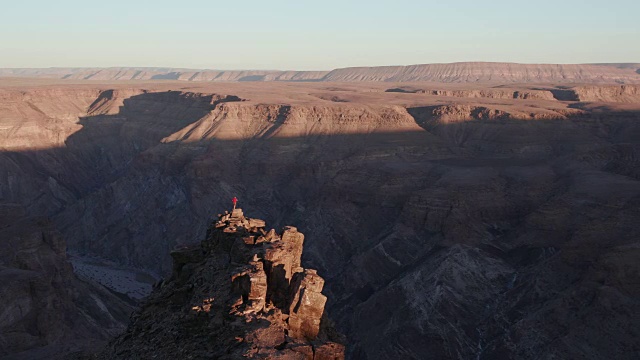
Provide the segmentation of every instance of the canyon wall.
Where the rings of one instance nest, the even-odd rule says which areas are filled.
[[[64,240],[51,221],[44,217],[32,217],[27,215],[24,208],[16,204],[0,203],[0,234],[3,250],[0,254],[0,299],[2,303],[0,310],[0,356],[4,359],[64,359],[71,353],[91,352],[105,344],[110,339],[124,330],[135,304],[124,301],[97,284],[76,277],[68,260]]]
[[[347,356],[360,359],[405,358],[541,358],[635,358],[639,322],[637,244],[640,215],[639,112],[626,109],[594,112],[580,108],[578,100],[536,99],[490,99],[468,104],[465,98],[423,94],[384,94],[379,96],[407,96],[407,103],[384,100],[366,102],[296,101],[267,102],[238,95],[168,91],[103,89],[65,98],[51,94],[52,104],[34,103],[32,91],[7,91],[4,96],[1,135],[8,145],[0,153],[0,192],[3,200],[21,203],[29,214],[50,215],[74,252],[99,256],[166,275],[172,272],[171,249],[201,240],[212,217],[237,196],[244,210],[280,228],[293,223],[306,235],[302,266],[316,268],[326,280],[327,312],[348,339]],[[608,90],[575,92],[611,101]],[[38,137],[38,148],[29,140],[29,132]]]

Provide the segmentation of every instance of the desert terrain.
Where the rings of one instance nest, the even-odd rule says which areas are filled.
[[[640,96],[640,66],[607,65],[499,68],[469,65],[335,70],[327,73],[282,75],[282,79],[319,81],[264,81],[268,73],[233,75],[232,81],[255,75],[257,81],[215,82],[209,73],[181,75],[168,80],[140,74],[90,76],[79,70],[40,74],[0,70],[0,134],[0,238],[6,250],[0,253],[1,299],[6,306],[0,310],[0,357],[25,358],[26,354],[64,354],[95,351],[127,326],[127,317],[153,279],[168,278],[172,272],[171,250],[201,242],[216,215],[230,208],[235,195],[245,213],[264,220],[277,230],[292,224],[306,235],[301,266],[316,269],[325,280],[326,314],[346,338],[346,356],[352,359],[481,359],[600,358],[634,359],[640,356]],[[83,323],[48,318],[45,304],[62,304],[68,313],[83,313]],[[78,260],[75,275],[67,251],[77,259],[102,259],[100,263]],[[11,282],[17,272],[24,278],[18,286]],[[64,325],[64,335],[52,331]]]
[[[558,83],[640,83],[640,64],[633,63],[583,64],[529,64],[486,62],[459,62],[443,64],[423,64],[407,66],[391,66],[339,68],[328,71],[233,70],[190,69],[174,68],[129,67],[95,68],[30,68],[0,69],[0,77],[46,78],[53,79],[102,81],[175,80],[190,82],[405,82],[427,81],[445,83]]]

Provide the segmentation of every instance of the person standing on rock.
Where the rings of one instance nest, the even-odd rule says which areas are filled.
[[[233,210],[237,209],[236,208],[236,206],[238,199],[236,197],[233,197],[232,201],[233,205]]]

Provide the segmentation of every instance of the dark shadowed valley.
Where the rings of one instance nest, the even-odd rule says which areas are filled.
[[[600,359],[637,359],[640,355],[640,94],[637,67],[613,65],[566,66],[553,68],[517,67],[509,74],[493,65],[348,69],[315,74],[281,74],[273,82],[211,82],[213,74],[177,74],[175,79],[192,81],[149,80],[159,74],[101,78],[78,70],[45,75],[53,79],[0,78],[0,283],[0,359],[86,357],[105,358],[173,358],[182,357],[231,359],[246,356],[291,359]],[[235,195],[244,214],[224,217]],[[240,74],[227,81],[249,76],[276,77],[276,74]],[[304,236],[304,248],[293,234],[292,225]],[[17,69],[0,75],[18,77]],[[507,75],[487,79],[494,72]]]

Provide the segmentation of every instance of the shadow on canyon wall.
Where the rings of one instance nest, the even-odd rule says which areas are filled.
[[[24,204],[30,213],[51,216],[74,252],[101,257],[161,273],[170,269],[169,251],[177,245],[200,241],[213,214],[229,207],[228,200],[237,195],[246,215],[264,219],[275,226],[294,225],[306,234],[304,262],[327,278],[330,314],[350,340],[350,356],[358,359],[446,357],[450,358],[577,357],[635,358],[640,334],[640,287],[637,283],[640,229],[640,112],[596,113],[567,119],[526,121],[503,118],[443,124],[430,121],[430,106],[407,109],[424,131],[312,136],[286,138],[273,136],[277,129],[286,125],[285,107],[264,136],[235,140],[208,139],[196,142],[160,142],[166,137],[203,118],[221,102],[241,99],[169,92],[142,94],[127,98],[117,114],[82,117],[83,128],[67,139],[65,148],[0,153],[3,169],[0,200]]]

